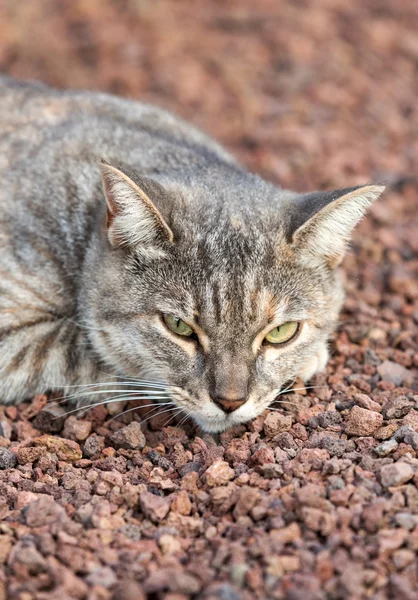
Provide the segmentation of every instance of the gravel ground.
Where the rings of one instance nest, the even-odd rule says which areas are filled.
[[[141,408],[121,417],[101,405],[82,415],[63,415],[68,408],[49,404],[43,395],[16,407],[0,407],[0,600],[172,600],[331,599],[416,600],[418,585],[418,307],[417,114],[418,6],[414,0],[367,0],[351,3],[341,0],[195,2],[83,0],[18,3],[0,1],[0,70],[19,76],[37,78],[62,87],[92,87],[141,98],[171,108],[217,136],[252,168],[287,187],[304,190],[386,180],[391,188],[360,227],[344,264],[347,298],[327,372],[286,397],[286,402],[247,425],[213,438],[187,424],[179,426]]]

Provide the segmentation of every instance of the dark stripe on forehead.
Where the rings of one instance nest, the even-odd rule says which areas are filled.
[[[224,299],[221,297],[219,285],[217,282],[214,282],[212,286],[212,296],[211,301],[212,299],[213,313],[214,319],[217,324],[220,324],[222,320],[222,311]]]

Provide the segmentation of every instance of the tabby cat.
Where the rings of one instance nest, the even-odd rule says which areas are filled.
[[[305,381],[327,364],[327,342],[335,328],[344,296],[337,269],[353,229],[383,188],[375,184],[334,191],[299,194],[279,188],[250,173],[213,140],[180,119],[158,108],[96,92],[56,91],[45,86],[0,77],[0,402],[14,403],[49,390],[62,389],[79,403],[143,396],[183,411],[207,431],[215,432],[252,419],[268,407],[287,383],[301,377]]]

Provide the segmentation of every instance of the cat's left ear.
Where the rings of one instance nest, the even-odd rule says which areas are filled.
[[[107,232],[110,243],[114,247],[122,247],[133,248],[138,251],[142,250],[149,256],[163,256],[168,245],[173,242],[173,233],[154,202],[165,196],[165,192],[159,184],[147,178],[135,178],[135,181],[122,170],[102,160],[100,164],[103,186],[107,204]]]
[[[292,246],[309,257],[325,260],[330,268],[334,268],[341,262],[349,242],[353,230],[373,202],[381,195],[385,188],[380,185],[367,185],[353,188],[338,190],[330,192],[317,192],[305,194],[293,203],[289,231],[289,236]]]

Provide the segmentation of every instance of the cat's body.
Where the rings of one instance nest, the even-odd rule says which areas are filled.
[[[344,296],[334,268],[343,254],[349,234],[370,203],[382,192],[377,185],[343,192],[301,195],[281,190],[249,173],[215,142],[180,119],[153,107],[91,92],[61,92],[0,77],[0,402],[12,403],[48,390],[104,381],[107,374],[160,381],[165,394],[208,430],[220,430],[253,417],[266,408],[286,382],[298,376],[306,379],[327,363],[327,341],[334,328]],[[269,330],[288,322],[300,323],[293,340],[283,344],[265,343]],[[164,314],[190,325],[194,335],[166,327]],[[107,197],[107,212],[102,183]]]

